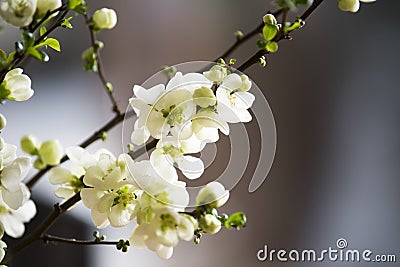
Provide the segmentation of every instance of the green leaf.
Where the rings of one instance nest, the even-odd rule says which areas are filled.
[[[7,60],[7,56],[4,50],[0,49],[0,60],[2,61],[6,61]]]
[[[82,4],[83,0],[69,0],[68,3],[68,8],[72,10],[73,10],[78,6]]]
[[[89,48],[85,50],[82,54],[82,58],[84,62],[84,66],[83,67],[85,71],[91,71],[96,72],[98,71],[97,66],[97,58],[95,53],[93,47],[89,47]]]
[[[303,21],[299,18],[293,23],[288,25],[283,28],[285,33],[288,33],[298,29],[304,26],[305,22]]]
[[[2,67],[6,65],[7,60],[7,56],[5,52],[1,49],[0,50],[0,69],[4,68]]]
[[[14,57],[16,53],[16,51],[13,51],[8,55],[6,64],[8,65],[11,64],[11,63],[14,59]]]
[[[37,60],[42,61],[42,55],[40,53],[36,48],[31,47],[27,49],[27,54],[37,59]]]
[[[41,26],[40,29],[40,36],[43,36],[47,31],[46,27],[45,26]]]
[[[227,229],[234,228],[239,229],[244,227],[246,223],[246,217],[244,213],[240,212],[237,212],[228,217],[224,224]]]
[[[237,212],[228,217],[224,224],[227,229],[229,229],[233,227],[237,229],[243,228],[245,225],[247,220],[245,214],[242,212]]]
[[[74,11],[80,14],[85,14],[87,9],[88,3],[84,2],[86,3],[83,3],[77,6],[73,9]]]
[[[268,42],[265,48],[268,51],[272,53],[275,53],[278,49],[278,43],[276,42],[271,42],[273,41],[269,42]]]
[[[71,17],[66,18],[62,21],[61,26],[61,27],[71,29],[73,28],[72,23],[71,25],[70,20],[72,19],[72,15]]]
[[[60,45],[58,40],[54,38],[49,38],[45,40],[44,43],[53,49],[59,52],[61,51]]]
[[[263,28],[263,34],[264,38],[268,41],[272,40],[276,35],[278,31],[278,30],[277,26],[268,24],[266,24]]]
[[[48,56],[44,51],[40,51],[33,47],[29,47],[27,50],[27,54],[30,55],[38,60],[42,62],[46,62],[49,61],[49,57]]]

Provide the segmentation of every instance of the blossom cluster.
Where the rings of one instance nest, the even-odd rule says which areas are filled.
[[[215,209],[223,205],[229,199],[229,193],[220,182],[212,182],[199,190],[196,200],[197,209],[193,212],[186,212],[189,202],[189,195],[185,182],[180,180],[177,169],[188,179],[197,179],[204,173],[204,165],[201,159],[190,155],[202,151],[206,144],[219,140],[219,130],[224,134],[229,134],[229,123],[246,122],[252,120],[248,110],[254,101],[254,96],[248,92],[252,84],[247,76],[230,72],[230,66],[218,64],[203,73],[176,73],[166,85],[160,84],[148,89],[134,85],[134,95],[129,102],[137,115],[131,139],[134,144],[141,145],[147,142],[149,138],[159,139],[148,160],[134,161],[127,153],[115,157],[110,151],[102,149],[93,154],[80,147],[68,147],[65,152],[73,165],[69,168],[58,166],[50,170],[50,183],[61,185],[56,191],[57,196],[67,199],[79,192],[84,205],[91,210],[91,218],[94,225],[100,229],[109,226],[122,227],[136,219],[136,225],[128,242],[133,246],[140,248],[146,247],[154,251],[162,258],[169,258],[180,239],[188,241],[199,238],[203,233],[216,234],[227,219],[223,216],[218,216]]]
[[[2,238],[5,233],[14,238],[19,238],[24,234],[25,228],[24,224],[30,221],[36,214],[36,207],[34,203],[30,198],[30,191],[23,181],[31,168],[31,160],[27,157],[17,157],[17,147],[14,145],[6,143],[0,136],[0,238]],[[5,250],[7,246],[4,241],[0,240],[0,262],[5,255]],[[6,120],[3,115],[0,114],[0,131],[6,126]]]

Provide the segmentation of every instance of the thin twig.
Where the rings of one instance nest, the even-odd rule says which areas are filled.
[[[97,44],[97,40],[94,32],[92,27],[90,23],[90,20],[87,14],[83,14],[89,31],[91,41],[91,45],[95,54],[96,58],[97,68],[97,72],[100,80],[103,86],[106,91],[113,106],[111,110],[118,115],[122,114],[118,106],[118,104],[114,96],[113,92],[114,91],[109,88],[107,79],[106,78],[103,68],[102,61],[100,55],[99,47]]]
[[[32,233],[15,246],[10,249],[8,249],[5,257],[2,262],[2,264],[8,263],[12,258],[26,247],[32,243],[43,238],[44,233],[54,224],[61,214],[65,212],[81,199],[79,192],[62,204],[55,204],[53,212],[49,214],[49,216],[41,223],[39,227],[35,229]]]
[[[30,25],[29,27],[29,31],[33,33],[34,32],[43,24],[47,21],[46,20],[50,18],[50,16],[58,12],[63,11],[68,7],[65,5],[51,11],[48,11],[43,17],[40,21],[33,25]]]
[[[42,41],[51,33],[56,29],[62,25],[62,21],[63,21],[67,14],[70,10],[66,9],[67,10],[64,10],[58,18],[56,22],[41,36],[35,41],[35,45],[39,44]]]
[[[251,57],[242,64],[237,69],[242,72],[251,66],[257,63],[260,57],[261,57],[269,53],[267,50],[259,50]],[[301,15],[300,19],[304,21],[310,16],[313,12],[324,0],[315,0],[311,6]],[[285,35],[283,31],[279,31],[275,38],[274,39],[275,42],[278,42],[285,38]]]
[[[62,243],[66,244],[83,245],[117,245],[119,241],[104,241],[96,239],[94,240],[78,240],[74,238],[68,238],[60,237],[48,234],[44,234],[41,239],[43,240],[45,244],[51,243],[55,244]]]
[[[246,34],[241,38],[237,38],[236,42],[229,47],[222,55],[215,60],[214,59],[215,63],[220,58],[226,60],[228,56],[232,53],[240,46],[248,40],[257,34],[260,33],[263,28],[265,24],[263,21],[258,25],[258,26]],[[269,14],[274,14],[272,15],[277,16],[282,13],[283,10],[281,9]]]
[[[34,45],[38,44],[42,41],[51,33],[57,28],[61,25],[62,21],[70,10],[67,9],[59,15],[58,16],[56,22],[41,36],[36,40],[35,41]],[[20,55],[15,56],[13,60],[9,66],[5,67],[0,76],[0,82],[3,81],[8,70],[13,69],[19,66],[21,63],[26,57],[26,51]],[[36,26],[34,30],[37,30]],[[37,24],[40,25],[40,23]]]

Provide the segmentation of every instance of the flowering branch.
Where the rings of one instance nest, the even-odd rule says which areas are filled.
[[[251,57],[242,64],[237,69],[242,72],[244,71],[251,66],[259,62],[260,58],[264,56],[269,53],[269,51],[265,49],[263,49],[258,51]],[[301,20],[305,21],[315,10],[324,0],[314,0],[312,4],[300,17]],[[280,41],[286,37],[284,32],[283,30],[278,32],[274,39],[275,43]],[[285,26],[282,26],[282,30],[283,28]]]
[[[48,30],[35,41],[35,44],[38,44],[51,34],[52,32],[62,25],[62,23],[64,19],[70,10],[66,9],[65,9],[58,18]]]
[[[90,34],[91,46],[82,54],[86,70],[96,72],[110,99],[115,116],[78,146],[66,148],[66,155],[62,156],[61,148],[56,141],[50,140],[43,143],[31,136],[21,139],[21,147],[24,152],[38,157],[33,165],[40,170],[26,185],[22,182],[31,167],[30,158],[16,156],[17,147],[6,143],[0,137],[0,207],[4,209],[0,224],[0,239],[4,232],[13,237],[21,237],[24,231],[23,223],[28,222],[37,212],[29,191],[47,171],[51,183],[61,185],[54,193],[66,201],[62,204],[55,204],[54,209],[42,223],[13,248],[9,249],[3,260],[5,243],[0,240],[0,259],[6,264],[17,254],[35,241],[42,240],[46,243],[61,243],[85,245],[116,245],[119,250],[126,251],[131,242],[135,247],[146,247],[154,251],[162,258],[169,259],[180,239],[197,243],[203,234],[216,234],[222,227],[239,229],[245,226],[246,218],[243,212],[218,215],[217,209],[226,203],[230,193],[220,182],[211,182],[199,190],[196,199],[196,209],[190,212],[185,211],[189,204],[189,196],[185,182],[179,180],[177,169],[190,180],[201,177],[205,168],[202,160],[193,155],[202,151],[206,143],[215,143],[221,133],[229,135],[229,124],[249,121],[253,118],[249,110],[256,98],[250,91],[253,82],[244,74],[239,75],[231,66],[237,61],[232,58],[227,65],[223,59],[256,34],[262,32],[258,45],[260,50],[237,69],[243,71],[258,62],[265,66],[265,55],[278,51],[278,41],[290,38],[289,33],[301,27],[304,22],[324,0],[317,0],[293,23],[287,22],[288,11],[305,1],[293,0],[277,1],[281,8],[274,13],[268,13],[263,19],[263,23],[245,35],[237,31],[237,41],[221,56],[221,60],[208,71],[183,74],[172,70],[167,84],[159,84],[150,88],[134,85],[134,96],[128,101],[137,115],[130,141],[136,145],[145,145],[134,151],[116,157],[109,151],[102,149],[93,154],[83,149],[99,139],[105,139],[107,132],[134,113],[122,113],[113,94],[112,85],[107,81],[100,56],[101,42],[96,39],[96,33],[103,29],[111,29],[118,23],[115,11],[108,8],[98,9],[91,17],[86,14],[87,3],[82,0],[70,0],[63,6],[61,0],[41,2],[34,0],[16,6],[12,0],[2,3],[0,14],[6,22],[21,28],[21,41],[17,42],[15,51],[8,55],[0,50],[0,94],[1,100],[25,101],[33,95],[30,78],[18,67],[28,54],[43,62],[48,60],[47,54],[37,48],[50,47],[60,52],[60,45],[56,39],[47,36],[60,26],[73,28],[69,21],[72,17],[64,19],[70,10],[84,16]],[[80,240],[49,235],[47,232],[60,216],[81,200],[91,212],[92,223],[99,228],[112,227],[123,227],[136,219],[136,225],[129,240],[107,241],[95,234],[95,240]],[[354,12],[358,10],[358,1],[339,0],[339,8]],[[8,225],[6,216],[18,218],[15,222],[23,226],[14,229]],[[139,156],[154,148],[148,160],[135,161]],[[70,170],[57,165],[70,159],[73,165]],[[53,17],[55,21],[48,30],[41,26]],[[0,116],[0,128],[5,127],[5,118]],[[282,18],[279,25],[275,17],[281,14]],[[39,28],[41,33],[35,38],[35,33]]]
[[[48,11],[45,15],[40,21],[35,24],[32,23],[32,24],[28,26],[30,32],[34,32],[42,26],[51,16],[52,15],[57,13],[61,11],[65,11],[67,7],[68,6],[64,5],[60,7],[51,11]]]
[[[232,53],[240,46],[257,34],[259,34],[265,25],[262,21],[258,26],[246,34],[241,36],[241,32],[237,32],[236,35],[236,42],[230,47],[219,57],[215,60],[213,61],[217,62],[219,58],[226,60],[228,56]],[[282,9],[280,9],[272,13],[274,16],[278,16],[282,13]]]

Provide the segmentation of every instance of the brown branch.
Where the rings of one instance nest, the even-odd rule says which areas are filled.
[[[78,240],[74,238],[68,238],[60,237],[48,234],[44,234],[41,239],[43,240],[45,244],[51,243],[55,244],[62,243],[66,244],[83,245],[116,245],[120,242],[118,241],[106,241],[97,239],[91,240]]]
[[[57,28],[61,25],[62,21],[70,10],[66,9],[62,13],[58,15],[56,22],[46,31],[46,33],[41,36],[36,40],[35,41],[35,46],[39,43]],[[5,76],[8,71],[9,70],[13,69],[19,66],[26,57],[26,51],[25,51],[20,55],[16,55],[13,60],[13,62],[11,62],[9,66],[5,67],[0,76],[0,82],[4,80]],[[37,30],[37,29],[40,25],[40,23],[38,23],[38,27],[35,26],[34,29]]]
[[[124,120],[125,117],[128,118],[132,117],[134,115],[133,111],[129,112],[115,115],[114,117],[98,130],[96,131],[78,146],[85,148],[96,141],[102,138],[104,132],[106,132],[110,130]],[[52,168],[52,166],[47,166],[47,167],[41,170],[34,175],[26,184],[27,185],[29,189],[32,189],[35,184],[40,180],[40,178]],[[68,160],[68,156],[64,155],[61,160],[60,163],[62,163]]]
[[[79,192],[62,204],[55,204],[53,212],[49,214],[49,216],[41,223],[39,227],[35,229],[32,233],[14,247],[10,249],[8,249],[5,257],[1,263],[4,264],[8,263],[11,259],[26,247],[32,243],[43,238],[45,232],[54,224],[61,214],[65,212],[81,199]]]
[[[111,110],[120,116],[121,112],[118,106],[118,104],[114,96],[113,92],[114,91],[107,87],[108,82],[104,73],[102,61],[100,55],[99,47],[97,44],[97,40],[92,26],[90,22],[90,19],[87,14],[83,14],[89,31],[91,41],[91,45],[95,54],[96,58],[97,68],[97,73],[100,80],[103,86],[106,91],[113,106]]]

